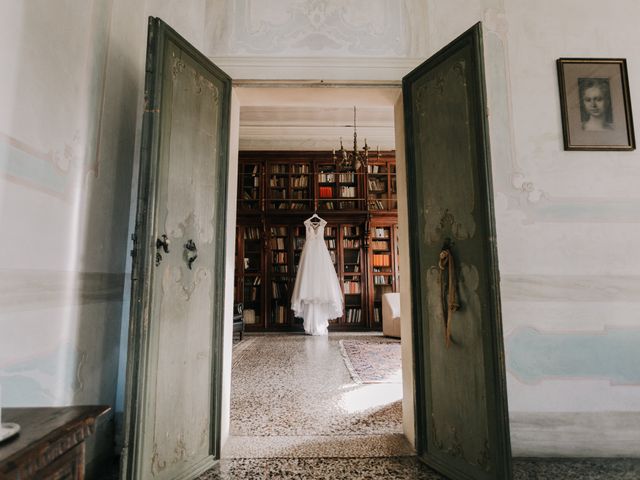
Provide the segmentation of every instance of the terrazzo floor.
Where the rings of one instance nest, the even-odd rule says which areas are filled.
[[[199,478],[203,480],[259,479],[321,479],[325,480],[342,479],[414,479],[441,480],[446,479],[420,462],[402,434],[401,383],[359,384],[353,382],[341,356],[339,341],[363,334],[332,334],[327,337],[310,337],[302,335],[247,335],[243,341],[234,346],[232,376],[230,439],[223,448],[221,462]],[[640,480],[640,459],[514,459],[514,480]],[[374,341],[382,337],[366,335],[366,339]]]

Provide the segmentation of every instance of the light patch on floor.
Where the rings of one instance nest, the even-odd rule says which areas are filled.
[[[339,400],[339,404],[347,414],[351,414],[363,412],[370,409],[378,409],[402,400],[402,384],[394,383],[388,384],[363,384],[356,388],[344,393]]]

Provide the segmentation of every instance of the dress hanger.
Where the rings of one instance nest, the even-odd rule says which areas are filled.
[[[323,219],[316,213],[318,212],[314,212],[314,214],[306,220],[309,221],[315,224],[320,223]]]

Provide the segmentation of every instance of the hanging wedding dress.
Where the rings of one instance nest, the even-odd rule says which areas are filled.
[[[306,229],[306,238],[300,259],[291,302],[295,316],[302,318],[305,332],[312,335],[327,335],[328,320],[341,317],[343,313],[343,296],[333,263],[324,240],[324,228],[328,222],[316,216],[320,222],[311,222],[312,217],[304,222]]]

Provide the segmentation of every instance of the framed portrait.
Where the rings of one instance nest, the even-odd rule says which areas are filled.
[[[626,63],[626,59],[606,59],[560,58],[557,62],[564,143],[564,150],[635,150],[635,142]]]

